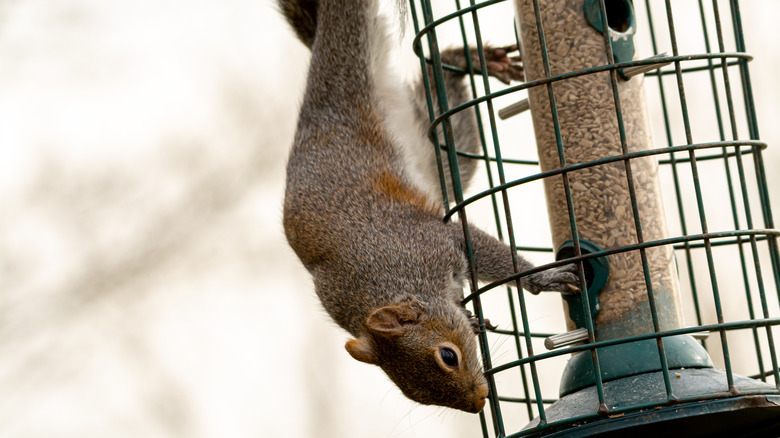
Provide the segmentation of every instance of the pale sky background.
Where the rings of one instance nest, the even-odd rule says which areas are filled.
[[[183,437],[373,437],[384,438],[480,436],[478,416],[409,403],[378,369],[353,361],[342,348],[347,336],[320,309],[308,276],[284,241],[281,222],[284,169],[305,78],[308,52],[291,34],[268,0],[114,0],[65,0],[56,1],[4,0],[0,4],[0,438]],[[756,58],[751,68],[762,139],[770,144],[765,156],[776,219],[780,202],[780,107],[777,74],[780,64],[780,3],[768,1],[742,1],[747,48]],[[564,330],[557,296],[532,297],[533,318],[547,330]],[[499,42],[511,36],[511,6],[508,2],[487,13],[486,39]],[[550,245],[544,209],[516,219],[529,244]],[[561,367],[539,371],[547,378],[544,390],[554,396]],[[533,136],[527,114],[510,122],[528,138]],[[693,84],[691,110],[711,105],[706,95],[698,102]],[[698,30],[679,25],[681,39]],[[650,101],[654,127],[660,121]],[[748,363],[735,372],[755,372]],[[537,263],[550,261],[543,256],[531,255]]]

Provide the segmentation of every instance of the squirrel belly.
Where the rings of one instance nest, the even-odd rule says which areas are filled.
[[[388,69],[388,31],[375,0],[278,0],[281,10],[301,40],[313,51],[295,137],[288,162],[283,222],[287,240],[313,278],[316,293],[329,315],[354,337],[344,347],[356,360],[380,366],[405,395],[418,403],[439,405],[477,413],[483,408],[488,391],[478,357],[473,320],[461,304],[463,280],[468,277],[468,262],[462,224],[443,222],[442,196],[433,146],[425,135],[428,118],[427,104],[421,79],[410,87],[399,87]],[[475,227],[469,227],[473,266],[480,281],[499,281],[534,266],[518,256],[514,262],[511,248]],[[542,290],[577,292],[576,267],[571,266],[522,277],[522,286],[535,294]],[[445,84],[451,108],[471,98],[464,82],[467,66],[466,52],[461,48],[442,51],[442,60],[462,70],[445,72]],[[453,116],[452,126],[456,149],[475,154],[479,152],[475,115],[470,109]],[[522,79],[522,70],[506,56],[513,48],[485,48],[486,72],[504,81]],[[460,176],[465,186],[475,171],[475,160],[459,159]],[[471,58],[471,64],[481,72],[478,58]]]

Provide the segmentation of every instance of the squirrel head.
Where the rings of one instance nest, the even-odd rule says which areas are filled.
[[[379,366],[407,397],[419,403],[443,406],[474,413],[481,412],[489,390],[480,366],[474,332],[462,309],[451,303],[440,306],[425,306],[415,299],[397,305],[384,306],[374,311],[366,320],[364,333],[356,339],[350,339],[344,346],[352,357],[360,361]]]

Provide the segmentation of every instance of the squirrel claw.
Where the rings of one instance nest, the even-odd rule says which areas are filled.
[[[483,47],[484,60],[486,64],[485,68],[488,75],[496,78],[507,85],[512,81],[520,81],[524,80],[524,73],[520,56],[509,56],[509,53],[516,52],[518,48],[517,44],[500,47],[494,47],[486,43]],[[463,48],[451,48],[441,52],[441,56],[442,62],[459,68],[465,70],[469,67],[467,61]],[[471,59],[471,69],[474,74],[482,74],[482,66],[479,53],[477,47],[471,46],[467,51]]]
[[[479,334],[484,333],[488,330],[495,330],[497,327],[491,323],[489,319],[483,319],[483,324],[479,324],[477,317],[472,317],[470,321],[475,334]]]
[[[469,321],[475,334],[480,334],[485,332],[488,330],[495,330],[496,326],[492,324],[489,319],[483,319],[483,324],[480,324],[478,319],[472,312],[465,308],[463,310]]]
[[[507,85],[512,81],[522,81],[524,77],[521,61],[519,56],[508,57],[508,54],[517,50],[517,45],[512,45],[501,47],[492,47],[486,44],[483,48],[484,55],[487,65],[487,70],[489,75],[496,78]],[[479,55],[476,51],[472,51],[472,64],[475,70],[479,72]]]

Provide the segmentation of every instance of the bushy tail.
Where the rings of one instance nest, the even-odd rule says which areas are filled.
[[[314,38],[317,22],[317,16],[318,0],[277,0],[280,10],[287,20],[295,32],[297,36],[307,47],[311,48]]]
[[[317,25],[317,16],[319,0],[277,0],[280,11],[284,16],[298,37],[307,47],[311,48],[314,38]],[[407,12],[407,7],[406,0],[387,0],[395,3],[397,13],[401,23]],[[370,1],[368,0],[358,0],[361,1]]]

